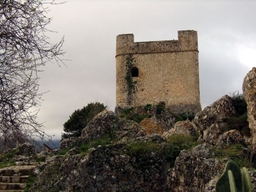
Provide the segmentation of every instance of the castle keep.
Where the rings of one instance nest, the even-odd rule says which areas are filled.
[[[143,42],[134,42],[134,38],[133,34],[118,35],[116,43],[116,101],[117,107],[126,108],[141,106],[144,106],[148,104],[156,105],[160,102],[164,102],[173,112],[193,112],[195,113],[201,110],[199,84],[198,40],[196,31],[189,30],[187,31],[178,31],[178,40]]]

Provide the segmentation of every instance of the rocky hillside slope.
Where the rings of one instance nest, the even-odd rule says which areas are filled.
[[[76,191],[101,191],[107,192],[142,191],[201,192],[215,192],[215,185],[217,180],[223,172],[226,162],[230,159],[234,160],[240,167],[245,166],[249,168],[254,189],[256,192],[256,171],[250,168],[254,168],[254,153],[256,126],[255,120],[256,116],[255,98],[256,92],[256,69],[254,68],[245,78],[243,88],[248,110],[245,114],[242,109],[239,97],[224,96],[191,118],[190,114],[186,115],[187,119],[183,121],[178,121],[180,116],[173,114],[163,106],[154,108],[148,105],[143,108],[140,113],[136,110],[136,115],[129,113],[125,113],[117,115],[113,112],[105,110],[99,114],[83,129],[81,137],[77,138],[70,138],[62,141],[60,151],[56,154],[48,155],[45,163],[39,167],[40,172],[37,176],[30,191],[37,192],[45,191],[52,192],[61,191],[65,192]],[[127,120],[136,117],[137,121]],[[247,112],[249,117],[247,122]]]

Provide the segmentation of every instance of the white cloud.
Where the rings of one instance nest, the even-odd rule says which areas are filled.
[[[239,47],[239,59],[242,64],[248,66],[246,67],[251,68],[256,67],[256,47],[254,48],[241,47],[243,46]]]

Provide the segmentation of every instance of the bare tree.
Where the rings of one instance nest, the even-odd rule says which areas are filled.
[[[43,67],[46,63],[55,61],[58,63],[63,61],[60,57],[65,53],[61,49],[64,41],[62,38],[58,43],[54,44],[50,43],[47,34],[50,31],[45,27],[51,22],[51,18],[47,18],[48,6],[54,4],[54,1],[48,2],[44,0],[0,0],[0,136],[4,142],[8,141],[8,138],[14,138],[17,140],[29,140],[36,135],[42,137],[46,134],[42,130],[42,125],[36,121],[38,110],[35,110],[40,104],[42,94],[38,93],[39,85],[38,71],[39,73],[42,65]]]

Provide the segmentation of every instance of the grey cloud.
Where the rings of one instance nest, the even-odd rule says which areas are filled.
[[[201,102],[203,107],[207,106],[225,94],[241,91],[242,82],[245,75],[250,69],[239,61],[239,46],[248,47],[256,50],[256,44],[250,43],[256,39],[255,28],[256,14],[255,16],[256,2],[252,1],[213,1],[158,1],[154,0],[148,1],[84,1],[72,0],[62,5],[50,7],[53,21],[49,28],[59,32],[51,35],[51,41],[56,41],[65,35],[65,43],[64,48],[67,52],[65,57],[71,60],[61,67],[50,63],[45,67],[45,71],[41,74],[40,91],[51,90],[44,96],[45,100],[42,104],[38,120],[45,122],[45,131],[59,136],[63,129],[63,124],[75,109],[79,109],[91,102],[99,101],[108,105],[112,111],[115,106],[115,42],[117,34],[133,33],[136,41],[147,41],[173,39],[177,39],[177,30],[198,30],[200,61],[200,72]]]

